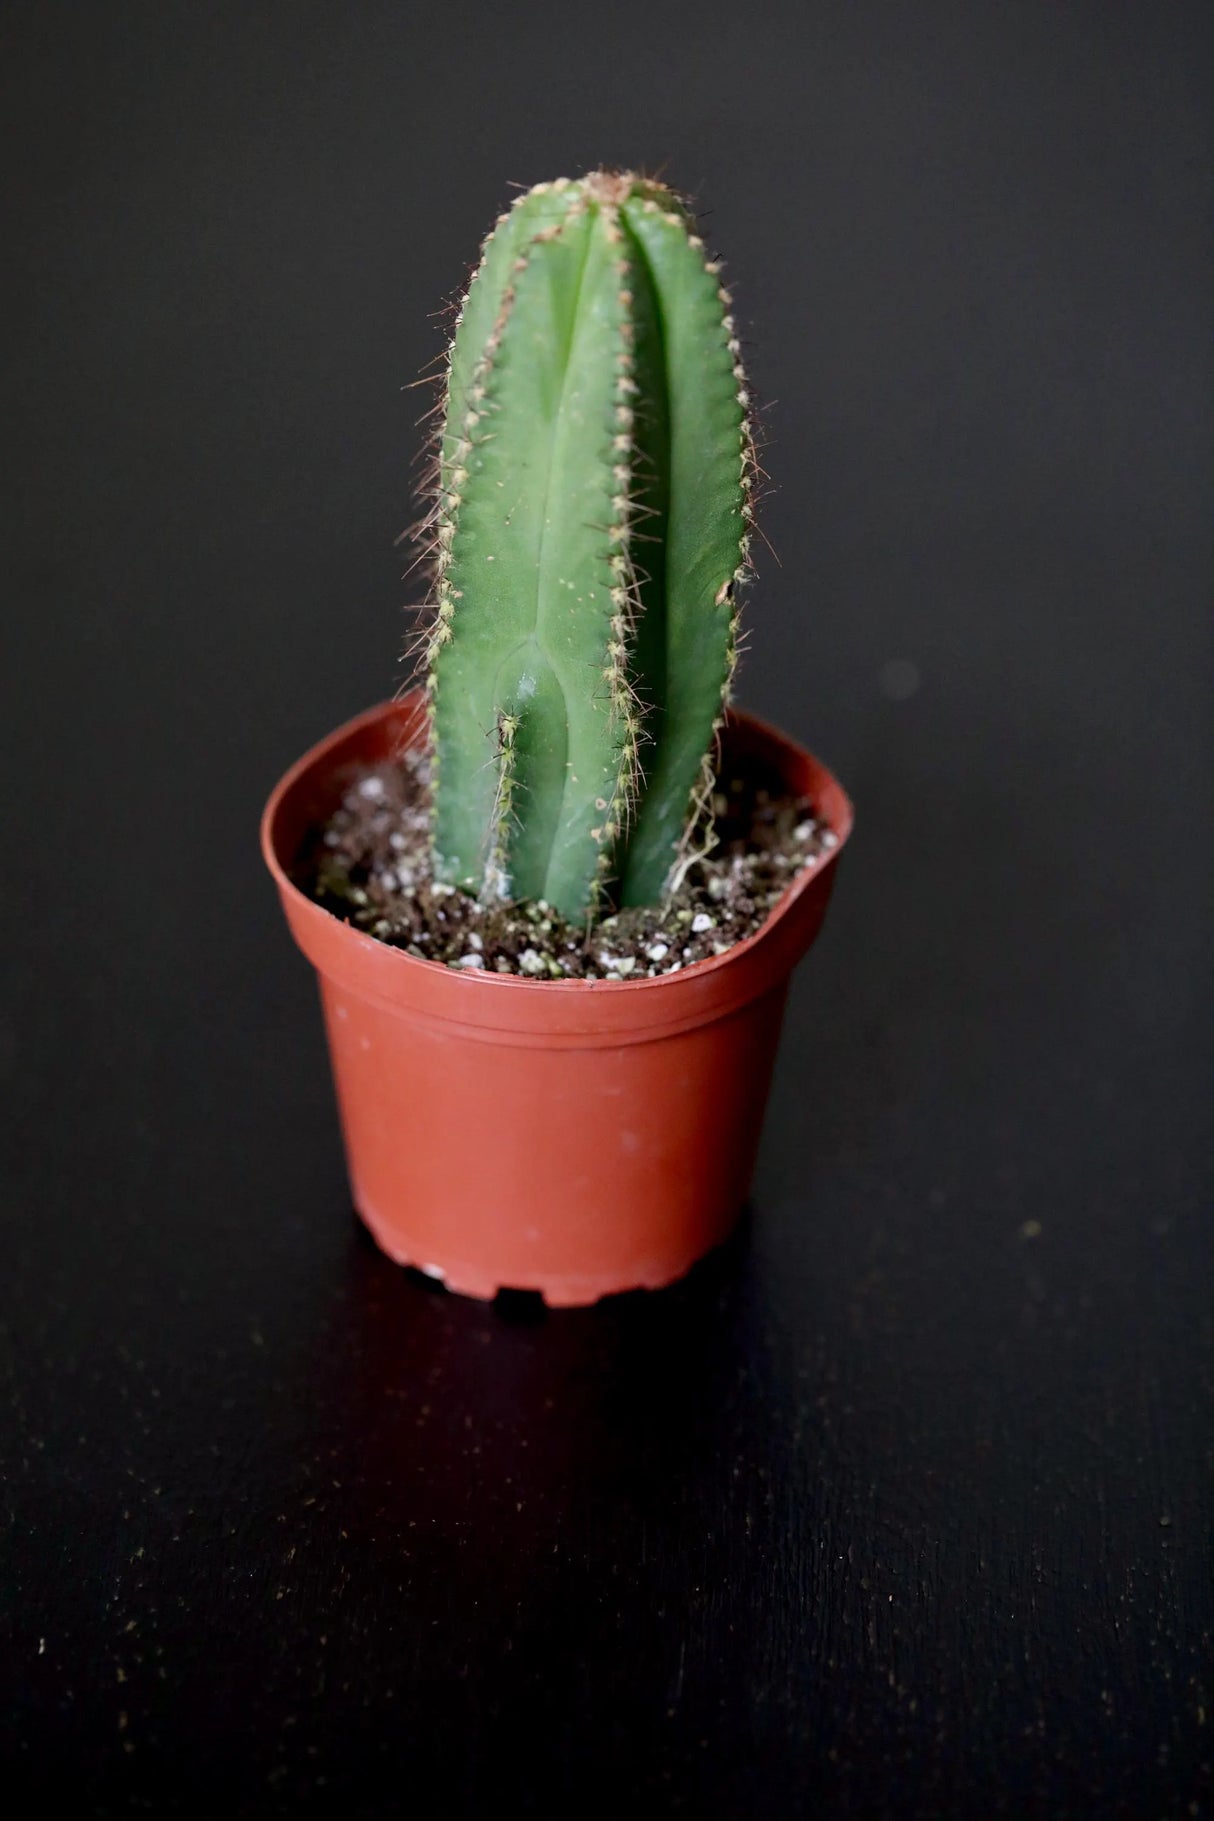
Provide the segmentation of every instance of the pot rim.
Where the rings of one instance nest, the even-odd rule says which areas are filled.
[[[836,836],[836,845],[814,865],[801,868],[777,899],[758,928],[723,952],[662,974],[633,980],[538,980],[521,975],[453,969],[442,962],[416,956],[355,928],[300,890],[280,860],[276,844],[276,821],[285,799],[305,775],[364,728],[395,714],[402,721],[423,714],[423,691],[413,690],[403,697],[377,704],[344,722],[311,747],[282,775],[266,802],[259,825],[262,856],[283,898],[308,913],[318,912],[363,944],[371,943],[396,965],[450,980],[453,976],[475,991],[553,996],[566,1000],[610,993],[615,998],[668,988],[684,989],[694,979],[707,979],[751,953],[800,898],[828,874],[835,865],[854,827],[854,809],[849,797],[821,761],[771,723],[748,712],[729,708],[724,727],[758,735],[759,744],[791,750],[809,762],[836,799],[831,815],[815,804],[815,812]]]

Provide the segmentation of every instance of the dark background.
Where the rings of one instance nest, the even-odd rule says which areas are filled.
[[[653,1810],[699,1816],[1205,1816],[1214,1758],[1211,1159],[1211,424],[1213,11],[1206,5],[678,5],[7,5],[0,16],[8,297],[1,349],[6,442],[2,1009],[5,1392],[4,1788],[92,1813],[382,1816],[438,1799],[448,1814]],[[509,188],[605,161],[650,165],[699,196],[737,292],[775,480],[740,697],[812,743],[852,790],[859,816],[826,933],[795,986],[751,1212],[736,1242],[674,1291],[551,1316],[437,1295],[378,1257],[351,1220],[317,1008],[255,851],[257,812],[278,772],[319,735],[397,684],[416,393],[401,391],[442,344],[435,320]]]

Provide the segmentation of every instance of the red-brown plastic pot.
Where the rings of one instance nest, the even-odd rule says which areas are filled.
[[[552,982],[450,969],[379,942],[323,910],[289,876],[309,832],[329,816],[358,769],[391,756],[423,736],[417,696],[370,710],[330,735],[296,764],[275,788],[262,819],[262,846],[295,939],[318,973],[355,1206],[383,1251],[466,1294],[489,1299],[502,1287],[539,1291],[550,1305],[588,1304],[608,1293],[671,1283],[728,1235],[748,1195],[790,974],[821,926],[853,810],[841,787],[817,760],[774,730],[744,714],[731,714],[725,739],[735,758],[750,753],[777,767],[789,792],[809,796],[838,844],[793,881],[758,933],[726,952],[672,974],[636,981]]]

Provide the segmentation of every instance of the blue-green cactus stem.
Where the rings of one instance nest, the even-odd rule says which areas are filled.
[[[463,307],[452,347],[435,516],[438,601],[429,657],[435,779],[433,854],[436,875],[473,891],[547,900],[570,918],[592,914],[613,879],[632,904],[658,899],[677,856],[730,679],[734,647],[733,586],[747,552],[747,401],[718,276],[670,192],[631,177],[597,173],[579,183],[543,185],[523,196],[490,237]]]

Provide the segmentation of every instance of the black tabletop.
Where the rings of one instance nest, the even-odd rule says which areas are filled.
[[[437,1798],[446,1813],[957,1816],[1190,1816],[1210,1813],[1214,1740],[1212,1555],[1211,980],[1211,13],[1203,5],[641,7],[10,5],[0,22],[10,293],[2,350],[6,457],[2,1005],[5,1409],[2,1739],[7,1790],[87,1814],[387,1816]],[[331,726],[394,689],[411,584],[399,580],[420,394],[402,390],[442,345],[432,313],[456,287],[507,187],[603,162],[642,164],[697,192],[734,284],[767,426],[766,536],[739,695],[819,751],[855,796],[858,819],[824,935],[795,982],[752,1203],[735,1240],[675,1289],[569,1313],[459,1301],[386,1262],[352,1218],[312,979],[289,943],[254,844],[260,802],[282,768]]]

